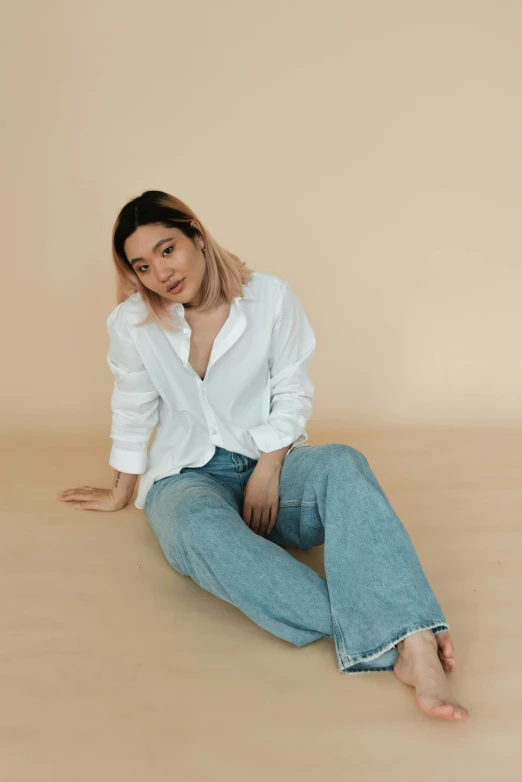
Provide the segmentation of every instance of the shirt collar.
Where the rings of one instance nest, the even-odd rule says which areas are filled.
[[[256,298],[248,283],[247,283],[242,286],[242,296],[234,297],[235,298],[242,299],[240,298],[255,300]]]
[[[256,297],[251,289],[247,283],[242,285],[242,295],[233,297],[234,300],[240,300],[244,299],[251,300],[256,300]],[[184,306],[180,303],[176,303],[174,306],[174,310],[180,310]]]

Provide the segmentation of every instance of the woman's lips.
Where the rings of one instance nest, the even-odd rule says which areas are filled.
[[[178,281],[179,282],[167,291],[170,293],[178,293],[182,288],[184,280],[184,277],[182,280]]]

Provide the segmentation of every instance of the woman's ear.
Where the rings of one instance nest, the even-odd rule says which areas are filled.
[[[198,231],[197,239],[200,249],[204,250],[205,246],[203,238],[201,234],[201,227],[198,221],[196,220],[192,220],[190,224],[191,226],[192,227]]]

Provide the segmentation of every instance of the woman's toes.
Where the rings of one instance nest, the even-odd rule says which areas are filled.
[[[442,719],[454,719],[456,714],[456,707],[451,704],[447,703],[439,703],[431,708],[432,715]]]
[[[442,667],[445,672],[453,672],[455,669],[455,661],[453,657],[448,657],[443,654],[443,650],[439,647],[438,654],[438,658],[440,663]]]
[[[466,711],[460,707],[449,704],[442,704],[439,706],[434,708],[433,715],[439,718],[449,720],[462,721],[467,719],[468,715]]]
[[[469,718],[469,712],[463,707],[458,705],[454,707],[454,713],[453,718],[454,720],[463,721]]]
[[[467,719],[469,715],[466,709],[458,705],[443,701],[427,701],[424,704],[420,698],[419,702],[424,711],[434,717],[441,719],[457,721],[463,721]]]
[[[443,668],[446,673],[450,673],[454,671],[455,669],[455,661],[452,659],[446,659],[442,657],[440,659],[441,664]]]
[[[453,658],[454,654],[454,648],[453,643],[450,636],[448,632],[444,632],[436,635],[437,642],[439,649],[445,657]]]

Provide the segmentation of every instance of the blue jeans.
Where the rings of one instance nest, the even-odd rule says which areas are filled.
[[[205,466],[182,469],[180,473],[156,481],[147,494],[144,511],[168,561],[178,573],[190,577],[202,588],[239,608],[245,615],[272,634],[300,648],[324,636],[334,637],[339,672],[354,673],[391,670],[397,658],[396,643],[415,632],[430,629],[437,633],[450,629],[428,582],[408,534],[380,486],[363,453],[341,443],[301,447],[289,452],[281,468],[278,519],[269,536],[256,535],[241,519],[244,488],[257,462],[252,458],[217,447],[214,455]],[[308,549],[324,543],[325,579],[281,547]]]

